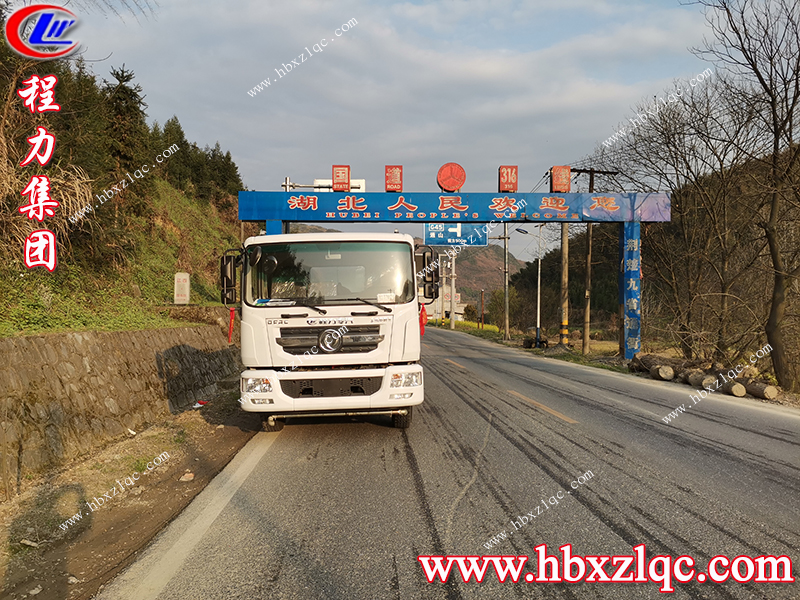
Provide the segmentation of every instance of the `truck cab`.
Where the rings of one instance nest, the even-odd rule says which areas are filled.
[[[302,234],[264,235],[248,238],[239,250],[226,252],[221,265],[223,303],[235,302],[237,267],[241,267],[241,357],[246,370],[241,374],[241,406],[244,411],[262,413],[265,430],[281,430],[285,417],[375,414],[391,415],[393,426],[403,428],[411,424],[413,407],[424,401],[423,369],[420,363],[420,310],[426,294],[436,295],[435,275],[418,287],[413,237],[400,234],[308,233]],[[432,252],[422,254],[423,265],[432,261]]]

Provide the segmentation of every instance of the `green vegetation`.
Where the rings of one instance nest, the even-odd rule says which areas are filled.
[[[162,124],[147,122],[144,90],[135,81],[134,74],[123,66],[110,69],[111,80],[98,79],[84,62],[60,60],[32,63],[16,55],[5,44],[0,47],[0,81],[4,119],[0,124],[0,265],[0,337],[77,330],[123,330],[186,326],[186,322],[169,319],[164,306],[172,303],[175,272],[184,271],[191,275],[191,304],[214,304],[218,302],[217,274],[219,253],[239,245],[235,195],[244,187],[229,152],[223,152],[219,146],[201,148],[187,140],[176,116]],[[63,107],[60,112],[31,113],[15,93],[31,75],[56,74],[55,101]],[[25,201],[20,194],[34,174],[50,178],[50,196],[61,205],[41,223],[17,212]],[[52,273],[39,266],[28,270],[23,261],[25,239],[34,229],[53,230],[57,240],[57,266]],[[46,167],[18,166],[30,148],[26,140],[38,126],[46,127],[57,139],[53,157]],[[68,218],[88,205],[97,208],[72,222]],[[134,181],[115,193],[111,189],[130,174]],[[172,145],[178,149],[160,163],[154,159]],[[0,25],[4,25],[8,7],[0,2]],[[99,206],[97,199],[106,189],[113,196]],[[134,176],[142,165],[156,165],[147,173]]]
[[[617,351],[616,342],[594,342],[596,350],[588,356],[584,356],[578,352],[567,352],[560,354],[547,354],[541,349],[525,349],[525,351],[540,356],[545,356],[578,364],[624,373],[628,373],[628,368],[599,362],[593,359],[606,356],[613,356]],[[486,324],[484,329],[478,329],[478,323],[466,321],[456,321],[456,330],[463,331],[471,335],[498,343],[503,344],[503,334],[497,326]],[[445,319],[442,325],[438,325],[438,321],[429,321],[427,325],[449,330],[449,320]],[[512,342],[524,339],[529,336],[516,332],[512,330],[511,337]]]
[[[455,325],[455,330],[463,331],[480,338],[501,342],[502,340],[502,334],[496,325],[492,325],[487,323],[483,329],[479,329],[479,323],[467,321],[462,321],[456,320]],[[438,327],[444,329],[450,329],[450,319],[445,319],[440,323],[432,320],[428,322],[428,326]]]
[[[181,445],[187,443],[187,432],[183,429],[179,429],[174,436],[172,441],[176,444]]]
[[[128,330],[186,326],[187,322],[170,319],[162,307],[172,302],[174,274],[178,271],[191,272],[191,300],[193,304],[213,304],[217,302],[217,256],[221,250],[238,245],[231,226],[224,223],[215,210],[201,205],[163,181],[157,181],[153,187],[154,195],[149,198],[154,212],[152,224],[143,223],[135,234],[136,258],[134,264],[115,267],[94,268],[86,264],[74,264],[61,260],[56,271],[49,273],[41,269],[6,272],[0,279],[0,304],[5,315],[0,324],[0,336],[76,330]]]
[[[456,320],[455,324],[455,328],[459,330],[482,331],[497,333],[501,330],[495,325],[485,323],[485,329],[481,330],[480,327],[480,323],[470,321]],[[434,326],[441,326],[445,328],[449,328],[450,320],[446,318],[444,318],[441,325],[438,320],[429,320],[428,323]]]
[[[131,465],[133,471],[141,473],[145,472],[147,468],[148,460],[144,458],[141,458],[134,461]]]

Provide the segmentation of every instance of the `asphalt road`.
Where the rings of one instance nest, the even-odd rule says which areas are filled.
[[[417,555],[530,555],[523,573],[535,571],[534,546],[545,543],[549,554],[560,555],[558,547],[571,543],[573,555],[631,555],[633,546],[646,543],[648,559],[656,554],[693,555],[699,573],[714,555],[789,555],[795,565],[800,556],[800,411],[713,394],[667,425],[660,419],[688,400],[689,388],[543,358],[488,343],[462,333],[428,329],[423,340],[426,398],[408,431],[390,429],[388,419],[291,420],[281,433],[259,433],[197,499],[154,542],[133,565],[100,593],[102,600],[273,598],[289,599],[524,598],[663,598],[656,583],[499,583],[491,568],[483,582],[464,583],[453,573],[447,583],[427,583]],[[695,583],[677,584],[673,598],[800,598],[800,583]],[[483,545],[500,532],[516,530],[510,522],[530,512],[537,515],[489,552]],[[593,474],[574,490],[578,475]]]

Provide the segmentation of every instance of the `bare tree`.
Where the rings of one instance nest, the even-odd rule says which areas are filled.
[[[648,225],[643,230],[643,249],[645,260],[645,301],[662,307],[661,311],[648,311],[648,329],[671,332],[685,357],[709,353],[721,358],[739,352],[757,337],[758,323],[753,320],[754,308],[763,301],[752,270],[762,253],[765,243],[758,244],[752,225],[752,213],[760,201],[758,194],[744,193],[748,176],[743,168],[758,145],[758,127],[751,110],[732,101],[724,84],[715,77],[693,87],[689,81],[676,82],[672,92],[636,107],[638,125],[611,148],[601,148],[585,162],[620,172],[611,188],[641,191],[669,190],[672,197],[672,223]]]
[[[149,0],[74,0],[75,6],[85,11],[90,11],[95,10],[104,15],[112,13],[118,17],[123,19],[123,13],[127,12],[136,18],[138,14],[154,16],[155,12],[154,6],[158,6],[157,2]]]
[[[765,331],[772,350],[770,355],[777,380],[785,389],[797,389],[800,385],[800,379],[790,366],[784,334],[788,303],[787,293],[800,276],[800,250],[798,246],[796,210],[798,206],[798,163],[800,148],[794,137],[798,129],[798,103],[800,99],[800,5],[794,0],[699,0],[699,4],[706,7],[706,17],[714,37],[702,50],[694,50],[700,55],[713,57],[730,75],[727,93],[750,109],[763,126],[763,140],[766,152],[754,152],[750,159],[764,168],[754,172],[754,181],[766,199],[764,209],[758,213],[768,248],[773,271],[772,295]]]

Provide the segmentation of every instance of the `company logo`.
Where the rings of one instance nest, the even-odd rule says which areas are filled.
[[[325,319],[307,319],[307,325],[318,325],[322,326],[327,325],[334,325],[353,324],[354,320],[351,318],[329,318]]]
[[[325,329],[319,336],[318,341],[318,345],[321,350],[326,353],[334,353],[341,349],[343,344],[343,337],[339,330],[331,329]]]
[[[13,13],[7,21],[5,31],[6,39],[13,50],[23,56],[39,60],[46,60],[65,56],[73,52],[78,48],[79,42],[65,39],[66,34],[77,23],[77,16],[70,11],[60,6],[39,4],[20,8]],[[29,22],[32,26],[32,30],[27,40],[23,40],[21,36]]]

